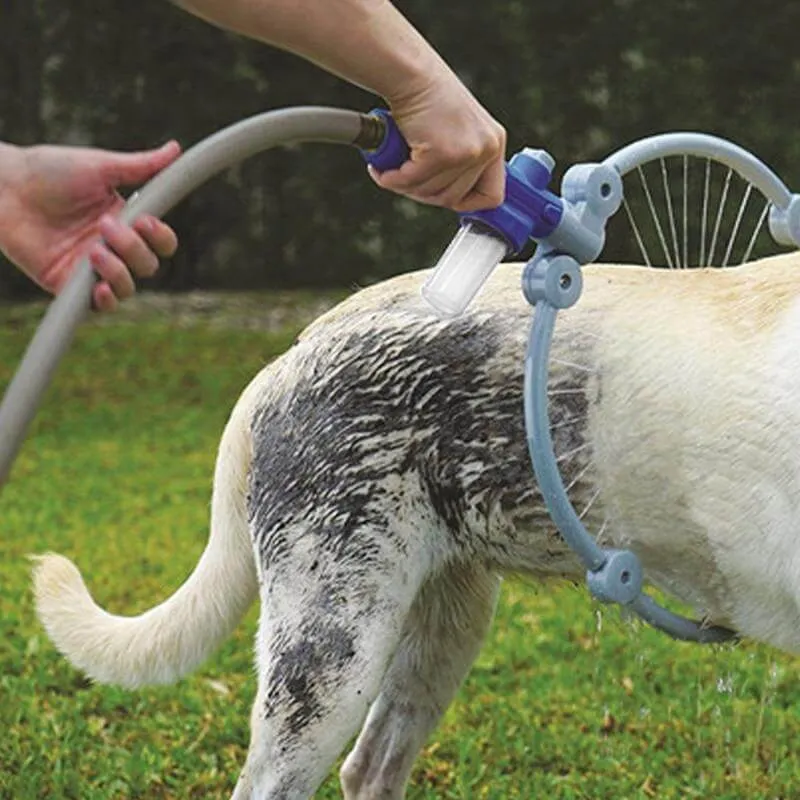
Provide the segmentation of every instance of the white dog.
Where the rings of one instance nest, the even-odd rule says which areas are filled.
[[[250,749],[234,798],[307,798],[315,792],[348,739],[365,723],[340,776],[346,799],[401,798],[413,761],[471,666],[492,618],[501,574],[582,578],[583,571],[548,519],[530,467],[522,421],[521,374],[531,311],[520,295],[520,267],[501,266],[473,308],[461,318],[439,321],[418,296],[422,274],[404,276],[360,292],[311,325],[288,352],[263,370],[241,396],[224,431],[216,467],[209,543],[190,579],[170,598],[137,618],[113,617],[95,605],[74,565],[60,556],[43,556],[34,574],[38,612],[56,646],[76,665],[98,681],[133,687],[176,680],[202,662],[231,631],[258,594],[262,603],[257,649],[259,670]],[[550,390],[553,436],[565,484],[588,527],[605,541],[637,551],[651,581],[693,605],[708,620],[788,650],[800,650],[800,255],[792,254],[729,270],[664,271],[610,266],[588,268],[582,301],[560,316],[554,343]]]

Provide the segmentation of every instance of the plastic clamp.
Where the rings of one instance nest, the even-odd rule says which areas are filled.
[[[599,569],[587,571],[587,581],[591,594],[599,601],[605,603],[616,603],[624,606],[632,603],[640,596],[643,586],[643,573],[640,561],[634,553],[628,550],[608,549],[604,551],[607,557],[606,561]]]

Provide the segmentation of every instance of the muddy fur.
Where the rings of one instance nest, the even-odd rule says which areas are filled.
[[[236,405],[222,439],[216,468],[209,543],[194,573],[172,597],[137,618],[113,617],[96,607],[73,564],[54,554],[40,560],[35,577],[38,612],[54,642],[76,666],[98,680],[132,686],[175,680],[201,662],[232,629],[257,595],[262,603],[257,645],[258,681],[250,749],[234,798],[310,798],[350,737],[362,731],[341,772],[342,788],[347,799],[401,798],[414,759],[467,672],[490,624],[501,575],[581,578],[582,570],[548,519],[530,467],[522,421],[522,364],[531,313],[519,290],[520,267],[501,267],[467,315],[450,321],[436,319],[418,295],[424,272],[398,278],[358,293],[310,326],[289,351],[258,374]],[[800,257],[793,254],[730,270],[668,271],[606,266],[587,269],[584,296],[576,307],[558,316],[549,383],[553,435],[561,471],[576,510],[601,541],[629,547],[641,555],[649,580],[691,604],[707,619],[787,650],[800,651],[798,590],[800,495]]]

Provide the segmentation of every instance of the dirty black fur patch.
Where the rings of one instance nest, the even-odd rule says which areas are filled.
[[[427,326],[387,329],[370,325],[319,353],[317,368],[333,372],[333,379],[302,373],[288,396],[263,408],[254,423],[254,440],[258,443],[252,468],[250,508],[265,566],[284,551],[283,532],[302,513],[306,536],[314,536],[322,546],[350,553],[360,530],[381,528],[389,538],[393,532],[386,527],[387,476],[414,473],[425,495],[453,535],[458,536],[463,524],[465,496],[460,469],[467,460],[486,461],[487,445],[492,441],[524,443],[517,391],[499,392],[487,375],[486,363],[495,356],[506,332],[496,319],[477,325],[470,317],[452,323],[431,338]],[[482,485],[475,485],[468,498],[498,483],[499,473],[516,472],[510,484],[530,483],[529,467],[514,470],[513,462],[523,462],[518,452],[509,464],[491,458],[484,464]],[[364,540],[357,542],[359,560],[367,557]],[[520,373],[508,378],[519,384]]]
[[[345,332],[332,323],[328,339],[313,342],[317,348],[309,360],[313,368],[300,365],[288,391],[262,406],[252,425],[256,447],[250,480],[249,514],[265,569],[288,553],[287,529],[298,528],[319,547],[366,567],[376,557],[375,532],[402,552],[404,543],[393,535],[391,513],[403,499],[393,490],[391,478],[412,475],[422,495],[456,543],[471,548],[476,531],[465,532],[464,519],[469,513],[488,514],[494,503],[506,508],[541,504],[527,452],[522,407],[523,344],[530,318],[521,314],[465,315],[442,326],[410,302],[392,307],[383,318],[368,312]],[[588,373],[581,369],[554,369],[550,385],[554,443],[558,454],[564,455],[564,476],[567,481],[585,465],[585,458],[571,458],[584,447]],[[516,348],[519,356],[499,358],[502,348]],[[402,323],[385,324],[390,314],[402,314]]]
[[[265,717],[271,717],[279,707],[285,715],[283,735],[286,741],[291,741],[310,723],[319,718],[326,710],[320,698],[327,676],[331,678],[356,655],[354,636],[343,628],[334,624],[317,624],[303,626],[300,631],[289,634],[279,626],[275,639],[276,658],[267,680],[267,691],[264,704]]]

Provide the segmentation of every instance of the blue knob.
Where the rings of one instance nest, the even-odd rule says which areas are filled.
[[[552,173],[555,166],[555,160],[547,151],[540,149],[526,148],[513,156],[509,163],[511,170],[519,174],[529,185],[538,189],[546,189],[552,177]]]
[[[546,151],[526,148],[513,156],[506,166],[506,189],[504,202],[496,208],[461,214],[462,222],[477,222],[489,228],[506,241],[512,254],[521,251],[529,239],[540,240],[550,235],[558,226],[563,215],[564,201],[547,188],[556,162]]]

